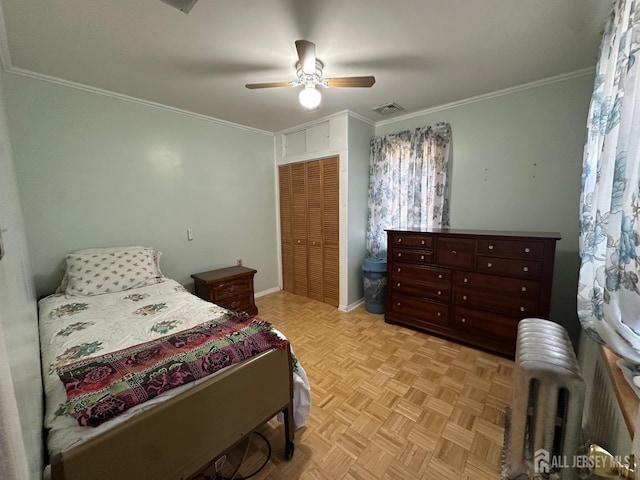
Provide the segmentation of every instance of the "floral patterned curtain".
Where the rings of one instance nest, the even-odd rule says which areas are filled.
[[[368,256],[382,258],[386,257],[387,241],[385,229],[392,228],[408,228],[447,227],[449,223],[448,193],[447,182],[450,168],[449,151],[451,133],[450,124],[438,124],[434,127],[428,126],[408,131],[373,138],[370,143],[370,178],[366,246]]]
[[[583,327],[590,336],[635,363],[640,363],[640,296],[638,247],[640,243],[640,97],[637,54],[640,47],[640,0],[618,0],[607,24],[601,45],[589,115],[587,136],[584,153],[581,198],[581,222],[580,245],[581,264],[578,291],[578,316]]]

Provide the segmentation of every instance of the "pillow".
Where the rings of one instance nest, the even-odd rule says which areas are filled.
[[[78,250],[67,255],[66,260],[67,265],[65,275],[59,289],[69,295],[90,296],[117,292],[160,282],[164,279],[159,267],[159,258],[161,253],[150,247],[132,246],[134,247],[115,247]]]

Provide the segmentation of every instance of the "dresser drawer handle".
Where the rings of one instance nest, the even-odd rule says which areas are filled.
[[[524,268],[523,266],[523,271],[526,272],[530,271],[529,270],[529,269],[526,265]]]
[[[522,288],[521,286],[521,291],[524,292],[528,291],[527,290],[527,288],[523,286]]]
[[[462,318],[461,321],[462,323],[466,323],[467,319],[466,321],[466,318]]]
[[[397,284],[397,287],[400,287],[401,285],[401,284],[399,281]]]
[[[421,260],[424,260],[425,256],[423,255],[421,255]]]
[[[452,255],[456,255],[457,253],[457,251],[456,250],[452,250],[451,253]]]
[[[425,240],[422,240],[421,243],[423,246],[425,244]]]
[[[524,249],[525,254],[526,253],[530,253],[530,248],[526,247]]]
[[[442,291],[440,290],[439,289],[437,293],[440,297],[442,295]]]
[[[489,250],[493,250],[494,248],[494,246],[493,245],[489,245],[488,248]]]
[[[231,310],[235,310],[235,309],[239,308],[241,302],[235,301],[230,304],[230,308]]]
[[[466,276],[463,280],[464,283],[468,283],[469,281],[467,277]]]
[[[397,256],[400,257],[402,256],[402,252],[398,252]]]
[[[399,267],[397,268],[397,272],[401,272],[402,269]]]
[[[520,311],[523,312],[525,312],[526,308],[525,310],[525,307],[520,307]]]
[[[442,273],[441,275],[440,273],[438,276],[438,279],[442,279],[443,277]]]
[[[397,306],[400,307],[401,306],[401,302],[397,302]]]
[[[237,287],[236,285],[232,285],[228,287],[227,290],[230,293],[232,293],[236,291]]]
[[[399,238],[398,241],[398,243],[402,243],[402,238]]]
[[[490,261],[488,264],[487,262],[487,267],[490,268],[492,267],[492,263]]]
[[[465,301],[466,301],[468,297],[465,295],[461,298]]]
[[[440,317],[442,316],[442,313],[441,312],[437,312],[437,316]]]

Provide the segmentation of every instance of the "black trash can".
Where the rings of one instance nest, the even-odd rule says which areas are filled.
[[[364,292],[365,308],[368,312],[380,314],[385,313],[386,299],[386,259],[380,258],[366,258],[362,266],[364,281]]]

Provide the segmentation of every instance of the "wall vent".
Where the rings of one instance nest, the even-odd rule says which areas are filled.
[[[394,102],[390,102],[392,103],[383,104],[373,108],[372,110],[377,113],[383,116],[389,115],[398,112],[405,110],[403,107]]]

